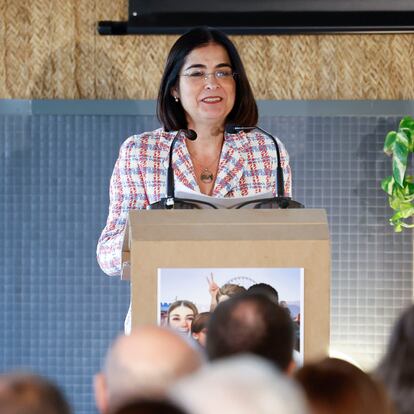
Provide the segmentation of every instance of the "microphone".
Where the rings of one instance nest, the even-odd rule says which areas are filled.
[[[230,124],[226,126],[225,132],[231,134],[236,134],[241,131],[250,131],[256,129],[262,132],[271,139],[275,147],[276,152],[277,156],[277,196],[276,198],[278,202],[279,207],[283,209],[290,208],[303,208],[304,206],[300,203],[293,200],[289,197],[285,197],[284,180],[284,176],[282,167],[281,162],[280,150],[279,146],[275,137],[267,131],[262,128],[258,126],[238,126]]]
[[[186,139],[193,141],[197,138],[197,134],[194,130],[190,129],[180,129],[174,137],[170,146],[169,155],[169,162],[167,172],[167,196],[165,199],[161,199],[161,202],[166,209],[172,209],[174,206],[175,191],[174,184],[174,173],[172,165],[172,158],[173,152],[177,139],[183,134]]]

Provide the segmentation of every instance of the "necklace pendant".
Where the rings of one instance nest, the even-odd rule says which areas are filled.
[[[200,179],[203,183],[208,184],[212,183],[214,178],[214,176],[212,172],[209,169],[205,168],[200,174]]]

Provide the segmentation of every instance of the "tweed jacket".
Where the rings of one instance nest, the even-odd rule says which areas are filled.
[[[98,241],[97,256],[101,269],[109,275],[121,275],[121,253],[123,237],[128,211],[134,209],[142,209],[166,196],[166,180],[170,145],[177,132],[167,132],[160,128],[154,131],[132,136],[122,144],[110,182],[110,204],[107,222]],[[217,197],[238,197],[271,191],[276,195],[277,188],[276,179],[277,154],[272,140],[264,134],[255,131],[246,133],[230,134],[225,133],[224,140],[212,196]],[[193,167],[184,136],[178,138],[174,148],[173,157],[174,181],[199,193],[200,190],[196,181]],[[291,195],[291,174],[288,155],[283,144],[278,140],[284,177],[286,197]]]

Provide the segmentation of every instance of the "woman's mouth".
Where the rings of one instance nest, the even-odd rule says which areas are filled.
[[[189,330],[188,328],[179,328],[177,329],[181,332],[187,333]]]
[[[216,96],[212,97],[207,97],[202,99],[202,102],[209,104],[212,104],[220,102],[224,99],[223,98]]]

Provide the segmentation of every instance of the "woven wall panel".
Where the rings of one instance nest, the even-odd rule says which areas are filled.
[[[4,22],[4,17],[6,14],[7,6],[5,1],[0,0],[0,16],[4,16],[0,21],[0,84],[0,88],[5,92],[7,88],[5,87],[6,79],[6,58],[5,54],[6,50],[6,32]]]
[[[98,20],[125,20],[127,16],[127,0],[44,0],[24,1],[0,0],[0,12],[4,18],[0,23],[0,98],[32,98],[143,99],[156,99],[158,85],[167,53],[176,36],[140,36],[106,37],[97,35],[96,24]],[[413,65],[414,35],[401,35],[250,36],[234,36],[251,81],[256,97],[260,99],[414,99],[414,69]]]

